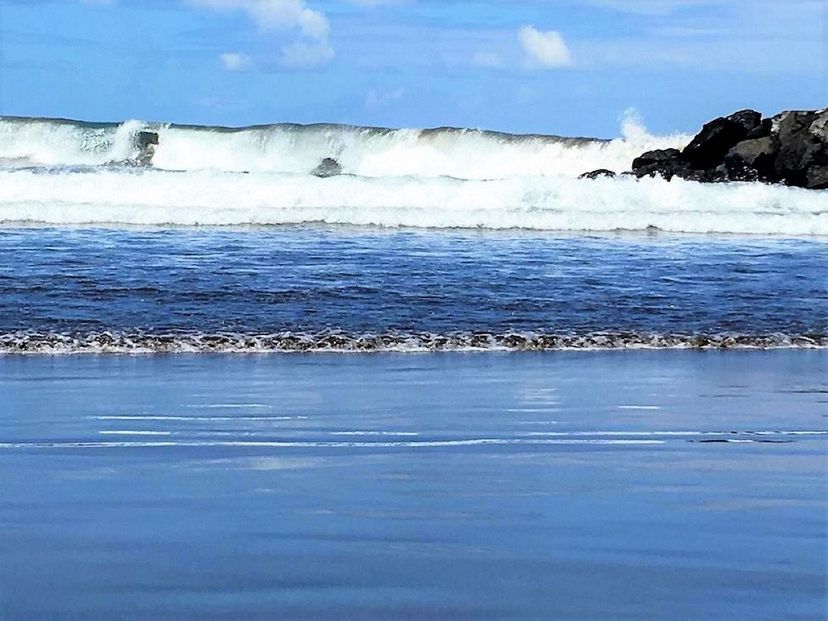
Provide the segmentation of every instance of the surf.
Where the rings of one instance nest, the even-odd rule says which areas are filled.
[[[578,179],[583,172],[603,168],[622,173],[643,150],[676,146],[686,142],[688,136],[652,136],[632,114],[623,121],[619,138],[610,139],[510,134],[471,129],[393,129],[324,124],[310,125],[279,124],[238,128],[206,127],[131,121],[120,123],[89,123],[69,120],[0,117],[0,223],[38,223],[51,225],[274,226],[316,223],[351,226],[576,231],[661,230],[669,232],[828,236],[828,196],[824,193],[758,183],[703,184],[690,181],[630,177]],[[329,159],[338,166],[336,175],[320,179],[312,172]],[[149,133],[158,138],[149,159],[139,146]]]

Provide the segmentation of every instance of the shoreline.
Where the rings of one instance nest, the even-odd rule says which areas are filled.
[[[11,616],[55,619],[174,619],[357,618],[364,619],[481,618],[497,608],[499,618],[667,618],[718,619],[725,601],[731,618],[816,617],[823,608],[826,572],[824,490],[828,353],[822,351],[703,356],[641,351],[624,356],[595,352],[526,355],[222,356],[0,358],[0,466],[4,472],[0,524],[4,524],[1,607]],[[41,585],[53,585],[46,599]]]
[[[486,347],[464,346],[390,346],[368,347],[356,345],[350,348],[311,345],[288,348],[246,346],[206,347],[200,348],[184,345],[162,346],[151,348],[139,346],[118,348],[110,346],[68,348],[44,347],[28,351],[24,349],[0,348],[0,358],[17,357],[109,356],[113,357],[124,356],[148,357],[161,356],[275,356],[360,355],[379,355],[386,354],[409,355],[446,354],[506,354],[513,355],[566,353],[575,352],[595,353],[612,352],[724,352],[823,351],[828,350],[828,337],[822,337],[820,342],[785,343],[781,344],[753,344],[745,343],[696,345],[685,343],[650,345],[639,343],[616,345],[550,346],[546,347],[530,346],[496,346]]]

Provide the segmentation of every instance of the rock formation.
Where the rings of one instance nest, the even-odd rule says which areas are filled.
[[[139,131],[135,136],[135,146],[137,153],[134,162],[143,166],[148,166],[152,164],[152,160],[155,154],[156,147],[159,143],[159,138],[158,133],[147,131]]]
[[[638,177],[659,175],[668,180],[675,176],[685,179],[706,182],[741,181],[760,181],[813,189],[828,189],[828,109],[816,111],[788,111],[764,120],[759,112],[746,110],[708,122],[683,150],[669,149],[646,152],[632,162],[632,172]]]
[[[595,179],[601,177],[607,177],[611,178],[616,176],[616,172],[606,169],[598,169],[593,171],[584,173],[579,176],[579,179]]]
[[[311,173],[313,175],[322,178],[336,176],[342,173],[342,168],[338,161],[332,158],[324,158],[321,162]]]

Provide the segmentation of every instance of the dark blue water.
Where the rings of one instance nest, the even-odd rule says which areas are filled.
[[[127,350],[145,345],[162,350],[184,334],[191,349],[229,348],[217,335],[249,336],[282,335],[248,345],[256,350],[287,347],[283,332],[295,334],[293,343],[318,344],[325,334],[338,333],[340,340],[327,338],[321,348],[352,348],[373,349],[410,344],[434,348],[457,346],[525,346],[527,333],[533,346],[550,349],[570,341],[537,340],[537,335],[587,336],[576,345],[611,346],[632,342],[651,343],[651,335],[662,335],[653,345],[706,344],[708,340],[666,339],[666,335],[709,335],[720,345],[724,333],[745,344],[825,344],[828,331],[828,244],[825,240],[652,235],[569,235],[515,232],[399,231],[285,227],[237,229],[0,228],[0,330],[4,352],[51,347],[62,334],[81,340],[62,341],[64,348],[93,349],[97,343]],[[610,340],[593,338],[607,332]]]
[[[0,354],[194,352],[159,356],[0,356],[0,621],[210,621],[327,619],[768,619],[817,619],[826,617],[828,342],[828,241],[805,239],[647,234],[565,235],[552,233],[357,229],[306,226],[251,228],[0,228]],[[464,350],[552,350],[530,353],[326,354],[319,351]],[[313,350],[312,354],[243,356],[204,352],[269,352]],[[626,349],[645,346],[693,351],[555,351],[563,349]]]

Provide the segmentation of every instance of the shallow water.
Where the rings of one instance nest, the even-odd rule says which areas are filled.
[[[0,357],[0,618],[69,620],[356,619],[713,619],[817,619],[826,614],[826,507],[828,351],[490,353],[486,354],[100,357]]]
[[[505,348],[552,349],[564,347],[699,346],[693,335],[732,336],[749,345],[828,345],[828,243],[823,239],[715,237],[680,235],[564,235],[555,233],[447,231],[386,231],[314,227],[275,227],[246,229],[2,228],[0,238],[0,351],[110,351],[328,349],[424,349]],[[538,340],[538,336],[583,336],[581,341]]]

